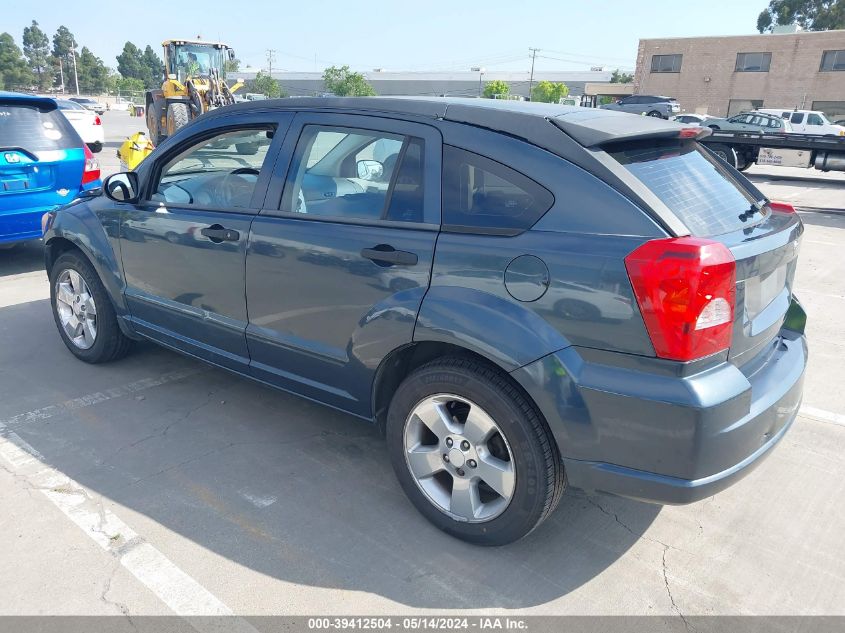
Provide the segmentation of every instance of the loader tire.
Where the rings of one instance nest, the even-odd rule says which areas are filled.
[[[189,104],[182,102],[168,103],[166,116],[167,132],[168,137],[172,136],[180,129],[190,122]]]

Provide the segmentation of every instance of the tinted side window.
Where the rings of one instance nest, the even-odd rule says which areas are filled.
[[[444,145],[443,168],[443,228],[471,232],[475,230],[514,233],[529,229],[554,203],[554,196],[538,183],[500,163],[474,153]]]
[[[823,122],[820,116],[816,114],[808,114],[808,119],[807,121],[808,125],[823,125]]]
[[[802,113],[796,113],[798,112],[791,114],[791,120],[790,118],[791,123],[799,124],[802,122],[804,114]]]

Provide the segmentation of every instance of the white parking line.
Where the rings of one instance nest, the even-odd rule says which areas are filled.
[[[89,394],[54,405],[19,414],[5,420],[0,420],[0,426],[14,426],[34,421],[42,421],[62,413],[75,410],[113,399],[136,393],[190,376],[208,370],[204,367],[192,367],[185,369],[163,374],[155,378],[148,378],[100,392]]]
[[[825,422],[841,426],[845,426],[845,415],[831,412],[813,407],[806,406],[802,406],[798,413],[801,415],[812,418],[816,420]]]
[[[119,560],[120,564],[176,614],[183,617],[202,616],[234,616],[231,609],[177,566],[106,507],[102,498],[93,495],[79,483],[57,470],[44,464],[41,455],[14,432],[7,429],[0,422],[0,457],[32,486],[37,489],[101,548]],[[238,616],[226,620],[226,629],[244,633],[257,633],[256,629]],[[220,631],[219,621],[200,619],[189,620],[192,627],[200,631]]]

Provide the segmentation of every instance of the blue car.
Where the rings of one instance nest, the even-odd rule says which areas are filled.
[[[41,219],[43,214],[71,201],[80,193],[101,186],[99,163],[70,124],[58,109],[53,99],[0,91],[0,246],[42,238]]]

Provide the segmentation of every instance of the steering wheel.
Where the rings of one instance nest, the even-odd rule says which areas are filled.
[[[241,167],[228,172],[220,181],[217,188],[218,198],[224,206],[233,206],[233,201],[240,197],[251,196],[255,186],[242,178],[235,178],[236,176],[245,175],[254,175],[258,178],[259,170],[251,167]]]

